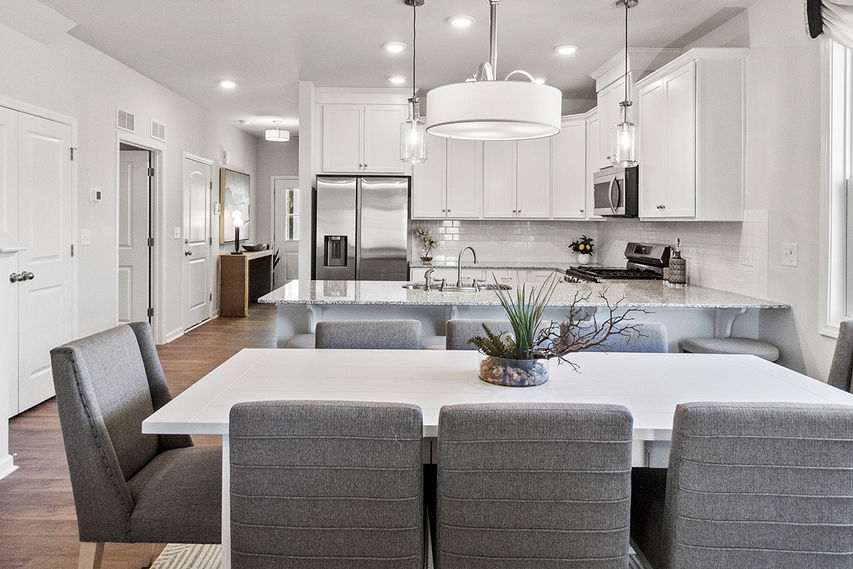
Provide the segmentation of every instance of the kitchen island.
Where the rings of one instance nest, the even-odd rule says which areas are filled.
[[[406,283],[395,281],[302,281],[296,280],[260,298],[258,302],[277,305],[277,345],[284,348],[296,335],[311,334],[317,322],[327,320],[412,318],[422,322],[425,336],[443,336],[446,320],[457,318],[506,319],[496,293],[487,289],[475,292],[447,292],[436,289],[422,290],[403,288]],[[565,319],[568,307],[579,297],[589,296],[588,300],[579,303],[589,315],[606,311],[607,302],[614,304],[618,301],[621,307],[639,309],[633,316],[639,321],[661,322],[668,328],[670,351],[678,351],[678,341],[690,337],[726,337],[734,331],[737,336],[757,338],[759,311],[790,309],[787,304],[691,285],[681,288],[670,288],[661,281],[613,281],[603,283],[559,283],[543,319],[557,321]]]

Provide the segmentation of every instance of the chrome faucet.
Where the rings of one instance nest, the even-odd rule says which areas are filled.
[[[424,273],[425,285],[426,290],[431,290],[432,284],[432,274],[434,273],[435,269],[431,268]]]
[[[465,251],[469,250],[473,253],[473,258],[475,265],[477,262],[477,256],[475,251],[471,246],[466,247],[459,253],[457,261],[457,278],[456,287],[462,287],[461,275],[462,267],[461,268],[462,257]]]

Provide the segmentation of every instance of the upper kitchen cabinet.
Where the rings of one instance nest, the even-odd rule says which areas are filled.
[[[404,174],[408,172],[406,166],[400,159],[400,125],[407,117],[407,108],[403,96],[393,93],[376,93],[370,90],[347,90],[329,89],[321,92],[318,97],[319,137],[320,162],[319,173],[345,173]]]
[[[556,219],[587,219],[587,119],[583,116],[577,117],[564,117],[561,132],[554,136],[551,143],[552,217]]]
[[[640,195],[640,218],[689,219],[700,221],[741,221],[743,217],[744,161],[744,68],[747,49],[736,48],[692,49],[638,83],[639,131],[638,148]]]
[[[434,219],[443,218],[466,219],[478,219],[482,217],[482,198],[483,194],[482,173],[482,144],[478,142],[450,139],[427,135],[427,161],[413,166],[412,181],[412,218],[417,219]]]
[[[550,217],[551,176],[551,137],[531,140],[483,142],[483,154],[484,218],[509,218],[546,219]]]
[[[596,80],[597,104],[598,143],[594,146],[588,145],[588,151],[594,154],[595,170],[612,166],[615,160],[615,125],[621,121],[621,103],[625,98],[625,54],[624,49],[589,75]],[[628,90],[631,100],[636,102],[637,96],[636,78],[641,77],[650,70],[657,69],[671,61],[681,53],[679,49],[633,48],[628,50]],[[637,110],[635,105],[629,109],[629,118],[636,123]]]

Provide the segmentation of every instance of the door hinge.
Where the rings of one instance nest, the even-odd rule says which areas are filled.
[[[155,169],[153,167],[149,167],[148,170],[148,176],[150,177],[154,177],[155,173]]]
[[[75,256],[75,246],[76,245],[72,244],[70,246],[70,256],[73,257]]]
[[[147,240],[147,246],[150,247],[154,247],[155,242],[153,237],[149,237]]]
[[[210,293],[209,296],[209,300],[212,301],[212,293]]]
[[[209,239],[209,244],[211,247],[213,243],[212,240],[212,236],[211,236],[207,239]]]
[[[70,160],[73,161],[76,159],[76,155],[77,149],[76,147],[70,147]]]
[[[212,179],[209,183],[209,189],[212,190],[213,190],[213,184]]]
[[[149,307],[147,310],[147,316],[150,318],[154,316],[154,311],[153,307]]]

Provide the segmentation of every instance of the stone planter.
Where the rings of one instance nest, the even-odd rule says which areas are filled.
[[[479,377],[482,381],[498,385],[512,387],[526,387],[540,385],[548,381],[549,375],[549,359],[517,360],[481,355],[481,360],[479,366]]]
[[[591,254],[582,253],[578,253],[577,256],[577,260],[580,265],[586,265],[590,263],[591,261]]]

